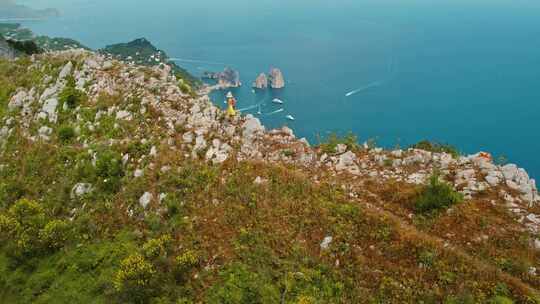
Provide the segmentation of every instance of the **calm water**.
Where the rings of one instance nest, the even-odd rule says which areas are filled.
[[[62,10],[65,15],[59,19],[26,24],[38,33],[75,38],[93,48],[144,36],[174,57],[185,59],[180,64],[196,74],[206,70],[222,70],[227,64],[240,71],[244,87],[234,91],[242,108],[265,102],[261,107],[263,123],[272,128],[287,124],[292,126],[298,135],[307,137],[316,144],[318,134],[322,136],[331,131],[353,131],[363,139],[377,137],[379,143],[386,146],[407,145],[425,138],[454,144],[466,152],[487,151],[504,156],[528,169],[533,176],[540,176],[540,149],[538,121],[540,114],[540,4],[537,0],[442,0],[438,1],[418,0],[401,1],[397,0],[274,0],[184,1],[162,0],[147,1],[105,0],[29,0],[23,2],[40,7],[54,6]],[[268,71],[272,65],[283,69],[288,84],[285,90],[253,94],[250,86],[257,74]],[[275,97],[283,98],[285,111],[272,115],[267,114],[281,108],[268,102]],[[212,95],[217,104],[222,104],[223,95],[218,93]],[[297,120],[289,123],[284,117],[290,113]],[[345,94],[354,90],[359,91],[348,98]]]

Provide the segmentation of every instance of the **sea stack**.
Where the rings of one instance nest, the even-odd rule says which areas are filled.
[[[268,87],[268,79],[266,75],[267,74],[261,73],[256,79],[254,83],[253,84],[253,88],[260,89],[267,89]]]
[[[218,83],[221,87],[226,88],[234,88],[239,87],[242,85],[240,81],[240,75],[238,71],[233,70],[229,68],[225,68],[223,72],[218,74]]]
[[[280,69],[275,68],[271,68],[269,77],[270,79],[271,84],[271,88],[276,89],[280,89],[285,87],[285,82],[284,77]]]

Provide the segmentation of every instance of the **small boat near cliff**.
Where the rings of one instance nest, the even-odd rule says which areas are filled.
[[[291,116],[293,115],[288,115],[287,114],[286,119],[293,121],[295,120],[295,117]]]
[[[277,98],[274,98],[272,101],[273,103],[278,104],[284,104],[284,101],[281,100]]]

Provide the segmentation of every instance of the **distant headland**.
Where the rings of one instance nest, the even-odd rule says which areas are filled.
[[[25,20],[30,20],[35,19],[37,20],[60,16],[60,12],[56,9],[52,8],[40,9],[34,9],[24,5],[17,4],[13,1],[9,0],[0,0],[0,20],[8,21]]]

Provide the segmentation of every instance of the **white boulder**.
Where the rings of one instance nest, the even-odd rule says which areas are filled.
[[[132,115],[129,111],[121,110],[116,113],[116,119],[119,120],[125,120],[129,121],[132,120]]]
[[[72,200],[73,199],[81,197],[93,191],[92,185],[88,183],[78,183],[72,188],[70,196]]]
[[[52,98],[45,101],[42,108],[42,112],[46,114],[50,122],[54,122],[54,124],[57,120],[57,114],[56,110],[58,105],[58,99],[54,98]]]
[[[149,205],[153,198],[153,196],[150,192],[146,192],[140,197],[139,202],[139,204],[145,209],[146,209],[148,205]]]
[[[59,74],[59,80],[65,79],[67,76],[71,74],[73,66],[72,62],[70,61],[63,67]]]
[[[356,156],[353,152],[349,151],[339,156],[335,169],[338,171],[346,171],[352,174],[356,175],[360,174],[360,170],[358,166],[356,164],[357,157]]]
[[[326,250],[328,249],[330,245],[333,240],[333,237],[331,236],[326,236],[323,240],[320,245],[320,247],[322,250]]]

